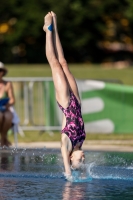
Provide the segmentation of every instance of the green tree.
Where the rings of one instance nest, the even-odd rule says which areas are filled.
[[[46,62],[45,51],[45,34],[42,29],[44,16],[49,11],[53,10],[57,14],[59,31],[66,57],[69,62],[101,62],[110,55],[106,53],[112,44],[132,45],[132,24],[133,18],[132,9],[133,5],[132,0],[123,0],[119,1],[113,0],[106,1],[100,0],[65,0],[61,1],[57,0],[34,0],[30,1],[24,0],[23,1],[17,0],[11,0],[9,1],[1,0],[0,13],[1,18],[0,19],[0,59],[4,62],[20,62],[39,63]]]

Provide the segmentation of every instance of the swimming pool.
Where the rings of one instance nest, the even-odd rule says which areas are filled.
[[[78,174],[74,173],[75,182],[70,182],[66,181],[63,175],[63,164],[61,155],[60,150],[52,149],[51,150],[45,149],[32,149],[28,150],[24,149],[0,149],[0,200],[21,200],[25,199],[30,200],[39,200],[43,199],[48,200],[92,200],[103,199],[118,200],[122,198],[122,200],[127,199],[133,199],[133,153],[102,152],[95,152],[85,151],[86,161],[86,173],[82,172],[84,175],[79,178]]]

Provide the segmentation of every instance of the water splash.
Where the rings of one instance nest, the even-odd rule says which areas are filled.
[[[52,150],[48,151],[45,149],[31,149],[33,150],[23,149],[19,150],[15,149],[11,149],[8,151],[6,150],[0,153],[0,157],[1,159],[0,163],[1,165],[1,169],[6,172],[0,174],[0,178],[12,177],[17,178],[44,178],[55,178],[59,179],[61,178],[65,180],[65,178],[62,174],[64,170],[62,158],[60,153]],[[131,153],[118,153],[112,152],[114,153],[100,152],[86,152],[86,161],[85,168],[81,172],[73,171],[72,178],[72,182],[88,182],[94,179],[100,179],[121,180],[133,180],[133,157]]]
[[[91,163],[87,165],[86,166],[87,171],[87,175],[93,179],[106,179],[104,180],[108,179],[113,180],[111,179],[116,180],[128,180],[133,181],[133,167],[128,167],[112,166],[108,166],[104,165],[102,166],[98,165],[94,162],[92,163]]]

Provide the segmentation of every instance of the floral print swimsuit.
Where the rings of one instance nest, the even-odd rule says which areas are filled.
[[[84,124],[81,113],[81,106],[72,91],[70,91],[70,100],[69,104],[67,108],[64,108],[57,102],[60,108],[64,114],[66,118],[66,125],[62,131],[61,132],[66,134],[70,139],[72,143],[72,148],[73,150],[77,143],[80,143],[80,149],[84,141],[86,136],[84,126]]]

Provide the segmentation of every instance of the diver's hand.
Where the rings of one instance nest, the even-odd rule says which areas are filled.
[[[73,180],[73,178],[71,174],[64,173],[65,178],[69,181],[72,182]]]

